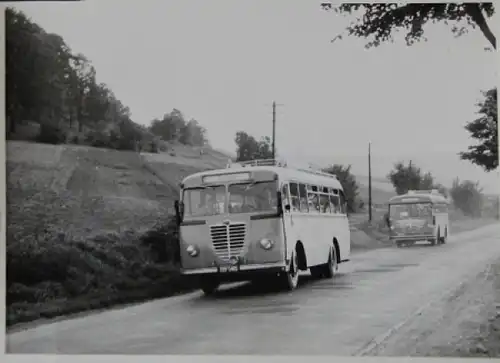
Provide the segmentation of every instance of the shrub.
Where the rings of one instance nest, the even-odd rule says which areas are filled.
[[[141,244],[149,248],[153,255],[153,259],[157,262],[161,263],[170,262],[176,264],[180,262],[179,240],[178,229],[174,216],[172,216],[167,219],[167,224],[158,224],[150,231],[141,237]]]
[[[42,124],[40,128],[40,132],[36,140],[41,143],[54,144],[54,145],[59,144],[65,143],[66,139],[66,135],[64,131],[59,127],[53,125],[47,124]]]

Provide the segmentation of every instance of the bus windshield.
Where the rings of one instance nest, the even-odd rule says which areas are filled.
[[[228,189],[229,199],[229,213],[232,214],[244,213],[263,212],[276,212],[278,207],[277,196],[277,181],[263,181],[265,182],[245,183],[231,184]]]
[[[224,213],[225,198],[226,190],[225,186],[221,185],[213,186],[185,189],[183,193],[184,211],[184,216],[198,217],[219,215]]]
[[[228,210],[229,214],[264,212],[277,212],[278,203],[277,200],[277,181],[263,181],[265,182],[245,183],[237,183],[229,185],[227,189],[229,201]],[[204,187],[188,188],[183,191],[184,212],[184,216],[189,217],[203,217],[220,215],[226,213],[226,185]]]
[[[389,215],[391,219],[395,220],[410,219],[408,218],[429,219],[432,215],[432,208],[430,203],[415,203],[413,204],[396,204],[390,205],[389,210]]]

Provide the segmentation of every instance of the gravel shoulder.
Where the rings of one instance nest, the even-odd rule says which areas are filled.
[[[483,271],[461,284],[453,294],[433,304],[419,316],[415,318],[366,355],[385,356],[454,357],[500,357],[500,259],[498,259]]]

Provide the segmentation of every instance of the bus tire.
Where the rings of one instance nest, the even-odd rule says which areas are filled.
[[[447,241],[447,236],[448,238],[447,233],[447,228],[445,228],[444,236],[442,237],[441,242],[443,244],[445,244]]]
[[[220,282],[216,279],[206,277],[201,279],[200,283],[200,287],[204,294],[208,296],[213,295],[216,291],[219,286],[220,286]]]
[[[323,266],[323,273],[324,277],[329,279],[334,277],[335,274],[338,268],[338,263],[335,248],[332,246],[329,253],[328,262],[324,265]]]
[[[298,284],[299,274],[297,253],[293,251],[292,257],[290,261],[289,271],[285,272],[282,276],[285,289],[289,291],[295,290],[297,288]]]

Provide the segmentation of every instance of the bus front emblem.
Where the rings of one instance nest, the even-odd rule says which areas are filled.
[[[222,223],[227,226],[228,225],[230,224],[230,220],[224,220]]]

